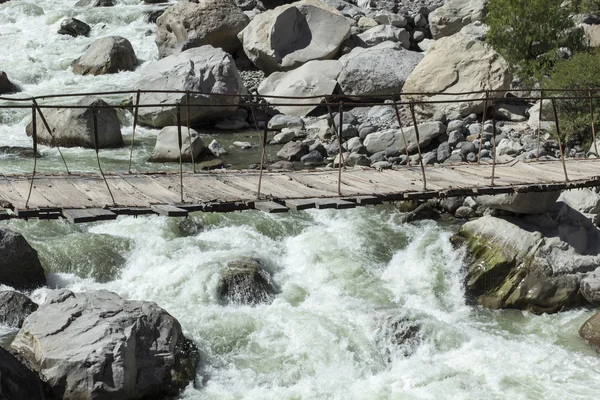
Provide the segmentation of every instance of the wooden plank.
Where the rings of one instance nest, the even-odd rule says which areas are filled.
[[[15,208],[14,211],[15,215],[19,218],[31,218],[38,217],[40,211],[36,208]]]
[[[73,223],[81,223],[98,221],[105,220],[113,220],[117,218],[117,214],[105,209],[97,208],[89,208],[87,209],[63,209],[62,214],[66,219]]]
[[[255,202],[254,207],[256,209],[264,212],[271,213],[278,213],[287,212],[288,208],[278,203],[271,201],[261,201],[259,202]]]
[[[289,199],[284,201],[285,206],[290,209],[296,211],[297,211],[314,208],[316,204],[315,203],[314,199]]]
[[[354,202],[359,205],[372,205],[381,204],[382,202],[380,198],[376,196],[353,196],[351,197],[346,197],[342,198],[342,200],[351,201],[349,202]]]
[[[246,210],[254,208],[254,201],[238,201],[236,202],[211,202],[203,204],[202,211],[205,212],[229,212]]]
[[[151,210],[160,215],[171,217],[184,217],[189,215],[187,210],[170,205],[151,205]]]
[[[318,198],[316,199],[310,199],[314,201],[317,209],[347,209],[356,207],[356,203],[348,201],[338,198]]]

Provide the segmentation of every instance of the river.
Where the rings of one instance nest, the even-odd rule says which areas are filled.
[[[272,215],[253,211],[225,214],[194,214],[187,220],[158,217],[120,217],[115,221],[76,225],[63,221],[9,221],[1,224],[23,233],[39,253],[51,286],[80,291],[104,288],[131,299],[153,300],[174,315],[203,352],[196,382],[182,393],[181,399],[592,399],[600,392],[600,358],[578,335],[577,330],[594,311],[581,309],[552,315],[537,316],[521,311],[491,311],[467,303],[462,284],[462,253],[453,249],[448,240],[457,225],[427,221],[406,225],[397,206],[390,205],[339,211],[325,210]],[[69,65],[93,39],[110,34],[127,37],[143,65],[157,58],[152,25],[144,22],[144,11],[153,8],[134,0],[119,0],[117,7],[91,9],[73,8],[74,1],[59,0],[30,2],[14,0],[0,5],[0,65],[23,90],[19,96],[88,91],[134,89],[140,72],[85,77],[72,74]],[[218,280],[229,261],[241,256],[256,257],[265,263],[280,293],[271,304],[254,307],[220,305],[217,295]],[[29,111],[2,111],[0,115],[0,146],[32,146],[24,131]],[[395,326],[388,321],[409,320],[420,327],[419,340],[399,347],[390,340]],[[62,18],[73,16],[93,25],[91,37],[70,38],[56,34]],[[145,162],[157,131],[140,128],[134,155],[135,168],[157,168]],[[66,149],[67,160],[81,170],[94,170],[95,158],[91,150]],[[107,169],[124,167],[129,157],[128,149],[104,150],[101,158]],[[32,160],[1,156],[0,172],[29,172]],[[61,162],[55,149],[42,148],[41,171],[61,171]],[[124,114],[126,143],[131,137],[131,117]],[[48,289],[37,289],[31,296],[41,302]],[[8,328],[0,327],[0,334],[11,334]]]

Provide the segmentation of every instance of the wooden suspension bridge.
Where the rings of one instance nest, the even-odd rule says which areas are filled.
[[[0,219],[16,218],[67,219],[73,222],[87,222],[116,219],[118,215],[158,214],[168,216],[184,216],[193,211],[222,212],[254,209],[266,212],[283,212],[291,210],[334,208],[341,209],[383,202],[464,196],[471,196],[560,190],[600,186],[600,159],[565,159],[563,151],[555,100],[589,100],[591,117],[594,121],[592,101],[599,98],[596,91],[549,97],[554,109],[554,119],[561,156],[560,160],[515,161],[496,165],[495,146],[491,163],[481,161],[481,143],[477,164],[424,166],[414,108],[418,102],[403,102],[393,95],[392,104],[399,126],[403,126],[400,107],[409,108],[415,130],[418,159],[418,166],[400,166],[379,171],[364,167],[342,168],[343,160],[337,169],[322,169],[313,171],[271,172],[264,169],[267,126],[260,134],[255,109],[270,110],[269,101],[281,103],[299,98],[255,95],[249,97],[238,95],[241,107],[248,108],[261,142],[262,154],[259,171],[227,171],[195,172],[182,172],[182,130],[181,112],[184,107],[189,117],[191,96],[235,96],[179,91],[157,91],[153,92],[183,94],[187,100],[184,104],[140,104],[140,91],[54,95],[35,98],[1,98],[0,108],[31,108],[33,119],[33,155],[37,154],[37,132],[35,114],[39,115],[48,132],[53,132],[42,112],[44,108],[87,108],[83,106],[74,106],[39,104],[40,99],[89,95],[138,94],[133,104],[134,116],[131,149],[132,153],[139,107],[176,107],[179,142],[179,171],[170,173],[131,172],[131,157],[128,171],[104,173],[100,162],[98,145],[97,107],[92,107],[93,131],[99,174],[70,172],[65,159],[66,174],[44,174],[36,170],[37,158],[31,174],[0,174]],[[335,126],[332,109],[339,110],[339,121],[343,120],[344,104],[341,96],[314,96],[314,106],[326,105],[340,149],[343,143],[342,126]],[[486,121],[486,111],[497,103],[499,92],[482,92],[456,93],[457,100],[428,100],[419,103],[447,103],[473,101],[473,97],[464,98],[465,94],[482,96],[479,100],[484,103],[482,122]],[[493,143],[496,135],[495,113],[492,113]],[[352,103],[352,107],[382,104],[378,103]],[[540,92],[534,99],[544,99],[544,93]],[[593,140],[596,144],[595,129],[592,123]],[[405,150],[407,140],[401,127]],[[538,127],[538,155],[541,128]]]

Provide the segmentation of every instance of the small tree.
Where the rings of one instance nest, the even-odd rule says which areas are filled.
[[[559,58],[559,48],[566,47],[573,52],[583,47],[582,31],[576,28],[567,8],[562,7],[563,0],[490,0],[486,22],[491,27],[486,39],[508,62],[520,77],[539,79],[550,72]]]
[[[566,89],[561,92],[552,92],[567,97],[588,96],[588,89],[593,96],[600,96],[600,91],[594,92],[594,90],[600,90],[600,74],[596,71],[600,63],[600,51],[578,53],[568,60],[564,60],[557,63],[553,72],[543,83],[544,88],[551,89]],[[588,146],[592,141],[592,121],[590,115],[589,98],[574,100],[561,100],[557,101],[559,122],[564,136],[570,143],[578,143]],[[593,100],[594,116],[594,124],[600,120],[600,100]],[[573,91],[579,89],[585,91]]]

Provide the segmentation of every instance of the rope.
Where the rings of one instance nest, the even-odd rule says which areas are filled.
[[[138,118],[138,114],[140,99],[140,90],[137,91],[135,106],[134,112],[133,129],[131,143],[130,156],[129,161],[128,172],[131,173],[132,155],[134,147],[134,141],[137,123]]]
[[[393,103],[395,112],[397,118],[400,130],[402,136],[405,149],[405,153],[407,157],[407,165],[410,166],[410,157],[408,149],[408,146],[405,134],[402,125],[402,123],[400,113],[396,102],[395,99]]]
[[[38,104],[35,99],[31,99],[36,108],[44,125],[50,136],[54,139],[54,136],[51,129]],[[65,159],[59,146],[56,146],[52,145],[52,147],[56,147],[63,162],[64,163],[67,174],[70,175],[70,171],[69,170]],[[34,115],[34,120],[36,119]]]
[[[26,200],[25,207],[27,209],[30,207],[28,206],[32,191],[35,177],[36,173],[37,161],[37,129],[36,112],[36,108],[34,103],[32,106],[32,132],[33,144],[34,160],[33,171],[30,184],[28,195]]]
[[[409,107],[411,112],[412,117],[416,136],[417,148],[419,156],[419,160],[422,174],[423,186],[423,190],[427,190],[427,183],[424,165],[423,162],[423,158],[421,153],[420,142],[420,138],[417,121],[414,110],[414,104],[411,103]]]
[[[102,177],[112,200],[113,206],[116,206],[116,203],[114,197],[106,179],[106,178],[102,169],[99,157],[99,149],[98,128],[97,115],[98,111],[95,106],[92,111],[93,117],[94,139],[95,149],[97,161],[100,173]]]

